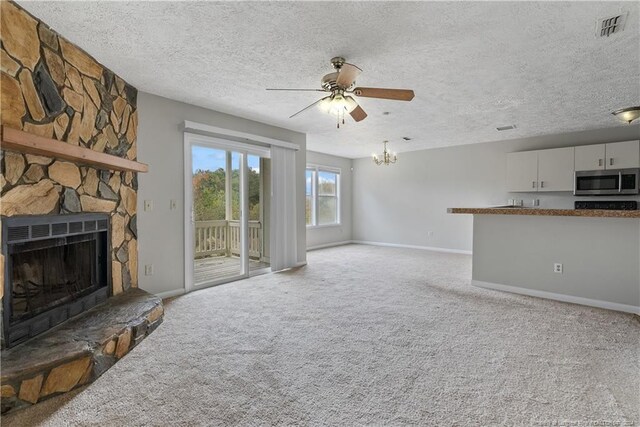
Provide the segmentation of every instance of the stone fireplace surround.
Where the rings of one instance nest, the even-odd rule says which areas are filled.
[[[108,246],[111,267],[107,301],[23,343],[2,352],[0,387],[3,413],[16,408],[24,407],[91,382],[127,353],[162,322],[163,308],[159,299],[137,288],[137,228],[136,223],[137,173],[133,171],[114,171],[65,160],[3,149],[0,153],[0,213],[3,217],[93,213],[101,213],[107,216],[111,230]],[[86,53],[12,1],[0,1],[0,64],[1,68],[0,95],[1,126],[129,160],[137,160],[137,90]],[[4,257],[0,256],[0,270],[5,270]],[[3,295],[4,283],[0,283],[0,299]]]

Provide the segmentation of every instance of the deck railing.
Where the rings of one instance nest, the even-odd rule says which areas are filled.
[[[240,221],[212,220],[214,221],[195,221],[195,258],[200,258],[208,256],[217,255],[231,256],[232,255],[240,255]],[[260,221],[249,221],[249,254],[250,258],[260,259],[262,256],[262,225]]]

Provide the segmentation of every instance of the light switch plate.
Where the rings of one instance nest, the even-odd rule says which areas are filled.
[[[153,201],[151,200],[144,200],[144,206],[143,204],[144,211],[152,211],[153,209]]]

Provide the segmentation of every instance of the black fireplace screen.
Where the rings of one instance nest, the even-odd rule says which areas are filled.
[[[11,312],[11,322],[35,316],[49,308],[75,299],[86,291],[91,289],[94,282],[92,275],[93,260],[95,256],[95,240],[67,243],[56,247],[57,239],[53,239],[40,242],[34,242],[27,244],[36,247],[45,245],[49,247],[18,252],[11,257],[13,274],[11,296],[12,303]]]
[[[109,222],[107,214],[74,214],[68,215],[11,217],[3,218],[2,249],[5,256],[2,340],[2,347],[10,347],[47,330],[105,300],[109,294],[108,284],[110,279]]]

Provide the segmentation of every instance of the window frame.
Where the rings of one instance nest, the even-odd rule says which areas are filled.
[[[305,171],[305,204],[307,195],[306,190],[306,174],[308,171],[312,171],[311,200],[311,223],[306,225],[307,229],[314,228],[320,228],[341,226],[341,169],[335,167],[325,166],[317,164],[307,164]],[[325,224],[318,224],[318,194],[319,172],[326,172],[336,174],[336,192],[335,196],[336,204],[336,222]],[[323,195],[323,197],[332,197],[330,196]],[[305,217],[305,224],[306,222],[306,215]]]

